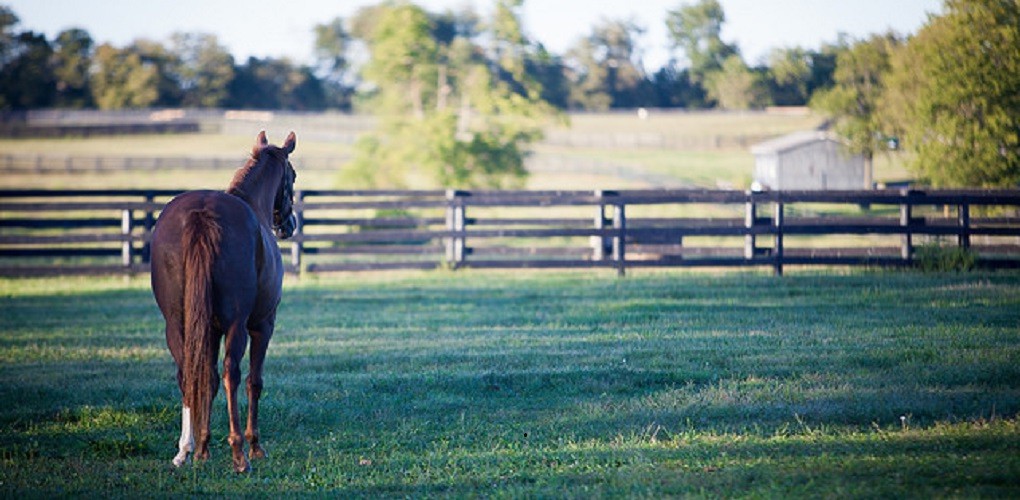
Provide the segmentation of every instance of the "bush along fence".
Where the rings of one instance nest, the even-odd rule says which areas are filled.
[[[317,190],[297,192],[296,209],[302,224],[297,235],[281,244],[290,273],[308,273],[388,269],[533,268],[607,268],[621,274],[638,267],[766,267],[781,275],[785,266],[917,266],[929,269],[948,269],[1020,267],[1020,190],[913,191],[901,190],[822,192],[759,192],[696,190],[582,191],[355,191]],[[0,195],[0,274],[8,276],[132,273],[147,273],[150,235],[160,209],[178,190],[1,190]]]

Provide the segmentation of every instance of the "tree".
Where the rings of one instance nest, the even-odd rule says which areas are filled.
[[[323,91],[323,86],[309,67],[297,66],[286,59],[267,58],[263,59],[250,57],[244,65],[236,68],[235,77],[230,84],[228,105],[235,108],[252,109],[322,110],[327,106],[327,99]]]
[[[318,24],[314,27],[315,39],[315,52],[317,64],[317,73],[322,80],[329,105],[342,109],[350,109],[352,96],[355,83],[350,79],[348,53],[351,43],[351,36],[346,29],[343,18],[336,17],[331,22],[324,24]]]
[[[56,80],[50,63],[53,52],[44,35],[27,31],[20,33],[8,42],[7,61],[0,69],[0,101],[6,107],[17,109],[28,109],[52,106],[56,87]]]
[[[151,106],[159,100],[158,84],[159,80],[158,70],[153,66],[143,64],[142,57],[136,52],[129,49],[119,49],[107,43],[99,46],[96,50],[93,62],[92,76],[90,85],[95,103],[101,109],[143,108]]]
[[[56,90],[55,105],[59,107],[72,108],[84,108],[92,106],[92,98],[89,86],[89,71],[91,64],[94,45],[93,40],[87,31],[77,28],[70,28],[59,33],[53,44],[54,52],[52,60],[53,69],[56,80]]]
[[[566,109],[569,104],[570,82],[567,78],[567,67],[562,57],[550,52],[541,43],[536,43],[534,53],[527,58],[525,62],[527,74],[541,85],[540,100],[548,103],[558,110]]]
[[[724,63],[729,57],[738,53],[736,46],[722,41],[721,36],[722,27],[725,22],[725,14],[718,0],[702,0],[692,5],[681,5],[667,12],[666,24],[669,37],[674,48],[682,51],[688,62],[692,77],[696,80],[703,78],[710,72],[722,69]]]
[[[234,60],[225,47],[220,45],[215,35],[203,33],[175,33],[170,37],[172,58],[171,69],[181,93],[181,105],[191,107],[218,107],[227,101],[229,86],[234,77]]]
[[[491,46],[489,58],[497,64],[503,74],[500,79],[522,86],[515,90],[524,93],[541,92],[537,87],[538,82],[529,75],[526,70],[526,63],[528,56],[529,45],[524,34],[518,12],[524,4],[524,0],[496,0],[495,11],[489,27],[491,34]]]
[[[9,8],[0,4],[0,109],[28,109],[52,105],[56,84],[50,61],[53,52],[44,35],[35,33],[31,31],[19,32],[15,29],[21,19]]]
[[[885,121],[902,133],[904,145],[914,153],[910,167],[934,186],[1016,187],[1020,181],[1020,49],[1020,3],[1008,0],[947,0],[944,15],[930,18],[927,24],[895,55],[889,93],[885,97]]]
[[[773,49],[769,55],[769,81],[771,89],[772,100],[774,104],[783,106],[800,105],[806,104],[810,96],[809,87],[811,85],[812,69],[811,65],[812,61],[811,52],[798,48]]]
[[[0,68],[6,66],[16,55],[14,48],[17,35],[14,28],[21,22],[18,17],[8,6],[0,5]]]
[[[667,108],[679,107],[686,108],[704,108],[708,106],[707,97],[704,87],[693,80],[689,68],[679,68],[675,61],[671,61],[652,75],[651,82],[655,95],[656,106]]]
[[[604,111],[610,108],[613,100],[606,83],[608,79],[608,66],[597,58],[597,49],[590,38],[583,38],[568,53],[569,108],[597,111]]]
[[[401,115],[410,110],[418,117],[423,117],[425,108],[435,104],[427,101],[435,96],[438,47],[432,35],[432,26],[428,14],[418,6],[407,3],[392,3],[383,8],[367,40],[372,56],[362,69],[363,79],[374,84],[377,91],[376,110],[383,114]]]
[[[142,38],[135,40],[122,50],[137,55],[140,65],[152,74],[152,82],[155,91],[156,99],[146,106],[180,106],[182,99],[182,89],[174,70],[179,64],[176,57],[162,42]]]
[[[542,135],[540,123],[552,110],[541,100],[542,86],[525,71],[532,49],[521,29],[517,12],[522,3],[512,0],[498,0],[495,17],[478,33],[470,12],[435,16],[412,4],[393,1],[371,9],[374,16],[369,20],[359,11],[352,32],[364,36],[372,57],[361,70],[366,83],[374,87],[374,107],[382,116],[379,130],[361,137],[355,147],[355,158],[345,171],[344,183],[375,187],[405,187],[413,177],[416,182],[455,188],[480,187],[496,188],[520,184],[526,175],[524,160],[527,145]],[[489,41],[488,53],[479,40]]]
[[[743,110],[753,108],[761,108],[768,104],[768,94],[764,75],[757,73],[746,66],[742,58],[735,53],[724,61],[722,68],[708,73],[705,77],[705,86],[709,96],[716,101],[720,108],[732,110]]]
[[[654,94],[643,70],[637,45],[637,39],[644,30],[634,22],[617,20],[604,20],[592,28],[592,33],[580,41],[568,54],[573,66],[573,86],[571,94],[571,106],[602,111],[611,107],[632,107],[648,105],[654,102]]]
[[[835,130],[847,143],[849,151],[863,155],[865,162],[865,184],[869,188],[872,182],[872,161],[875,153],[886,148],[887,137],[878,113],[879,101],[884,91],[890,68],[890,54],[903,42],[894,32],[883,35],[874,35],[867,39],[856,42],[848,49],[838,53],[834,77],[835,83],[832,88],[815,94],[811,101],[811,107],[834,120]]]
[[[436,85],[438,47],[432,37],[432,25],[427,13],[418,6],[401,2],[391,2],[363,9],[355,17],[352,32],[363,39],[370,51],[370,59],[361,69],[363,79],[370,86],[373,95],[370,105],[381,118],[380,128],[373,133],[363,134],[355,144],[354,160],[343,171],[343,183],[371,187],[406,187],[409,167],[419,165],[420,150],[412,145],[421,135],[416,133],[425,117],[426,101],[435,92],[426,92],[425,85]]]

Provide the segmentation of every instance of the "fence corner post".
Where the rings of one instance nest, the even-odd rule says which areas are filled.
[[[446,241],[446,261],[451,269],[456,269],[463,265],[465,249],[465,208],[462,193],[453,189],[447,189],[446,194],[447,205],[446,214],[446,228],[450,235]]]
[[[909,201],[910,193],[910,189],[902,189],[900,193],[902,200],[900,207],[900,223],[903,233],[901,239],[901,257],[903,261],[909,264],[912,260],[913,250],[911,226],[912,210],[912,206]]]
[[[596,202],[596,210],[594,216],[594,229],[601,234],[590,237],[590,244],[592,248],[592,260],[598,262],[604,261],[606,252],[607,240],[601,233],[605,228],[606,219],[605,216],[605,204],[603,200],[604,194],[603,190],[595,190],[594,195]]]
[[[614,209],[613,222],[613,227],[616,231],[612,241],[613,259],[617,269],[618,276],[625,276],[626,270],[626,215],[625,206],[622,201],[615,201],[613,205]]]
[[[132,245],[131,236],[133,223],[132,216],[132,210],[128,209],[122,210],[121,224],[122,246],[121,252],[122,264],[126,271],[130,272],[132,265]]]
[[[756,253],[756,238],[753,229],[756,223],[756,205],[754,199],[754,193],[750,189],[744,192],[746,196],[745,211],[745,217],[744,224],[747,231],[745,235],[744,250],[744,256],[745,260],[750,260],[754,258]]]

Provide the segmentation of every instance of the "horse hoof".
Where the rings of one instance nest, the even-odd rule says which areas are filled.
[[[249,473],[251,469],[248,461],[244,459],[240,462],[234,462],[234,469],[236,473],[241,474],[245,473]]]
[[[188,455],[185,451],[185,453],[180,453],[172,459],[173,465],[178,468],[184,465],[188,460]]]
[[[265,459],[269,457],[265,450],[261,446],[257,445],[253,445],[250,450],[249,454],[251,459]]]

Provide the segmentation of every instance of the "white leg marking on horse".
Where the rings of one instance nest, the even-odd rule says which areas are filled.
[[[182,431],[178,442],[179,450],[172,463],[178,468],[187,462],[189,452],[193,451],[194,447],[194,440],[191,426],[190,409],[186,406],[182,408]]]

